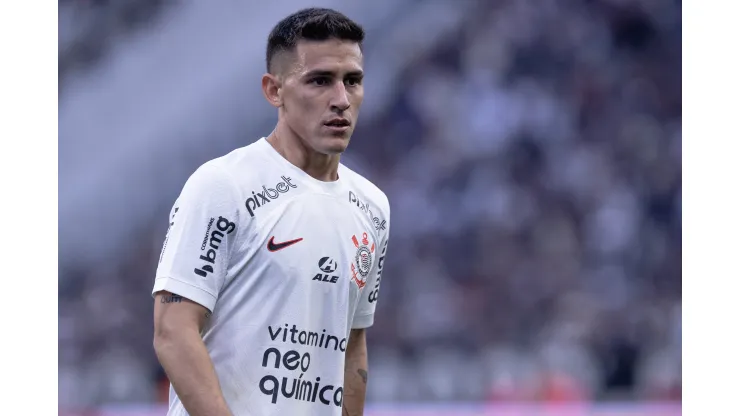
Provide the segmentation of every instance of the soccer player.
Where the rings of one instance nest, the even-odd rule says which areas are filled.
[[[265,99],[278,110],[278,123],[269,136],[201,165],[189,178],[172,208],[154,285],[154,349],[171,382],[169,415],[215,416],[228,415],[359,415],[363,414],[368,370],[365,330],[373,324],[373,320],[389,233],[389,203],[386,195],[369,181],[340,163],[340,156],[349,143],[363,98],[363,28],[334,10],[313,8],[299,11],[279,22],[269,35],[266,54],[267,72],[260,81]]]

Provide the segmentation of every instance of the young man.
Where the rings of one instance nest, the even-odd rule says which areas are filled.
[[[189,178],[173,207],[155,280],[154,349],[171,382],[169,415],[215,416],[228,415],[362,415],[367,381],[366,328],[372,325],[389,233],[389,203],[384,193],[363,177],[340,164],[340,155],[348,146],[363,98],[363,29],[342,14],[328,9],[305,9],[283,19],[270,34],[267,47],[267,72],[261,80],[265,99],[278,109],[278,123],[270,136],[204,164]]]

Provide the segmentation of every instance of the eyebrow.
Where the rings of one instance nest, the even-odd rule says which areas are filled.
[[[336,76],[336,72],[325,70],[312,70],[304,75],[305,78],[324,77],[332,77]],[[363,71],[359,70],[354,70],[356,71],[351,71],[346,74],[346,76],[351,77],[364,77]]]

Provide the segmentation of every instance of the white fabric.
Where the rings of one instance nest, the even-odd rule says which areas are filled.
[[[345,349],[351,328],[365,328],[372,325],[389,231],[389,203],[384,193],[364,178],[340,164],[339,180],[334,182],[318,181],[283,159],[263,137],[255,143],[203,164],[188,180],[174,205],[152,293],[165,290],[195,301],[213,312],[204,333],[204,340],[215,366],[226,401],[235,415],[341,415],[341,408]],[[187,415],[183,406],[171,388],[169,415]],[[281,249],[279,244],[299,239]]]

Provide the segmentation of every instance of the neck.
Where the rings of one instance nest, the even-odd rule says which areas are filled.
[[[287,126],[279,122],[274,131],[268,136],[267,140],[279,154],[291,163],[301,169],[312,177],[318,180],[328,182],[336,181],[338,178],[338,167],[340,159],[340,155],[328,155],[317,152],[309,147]]]

